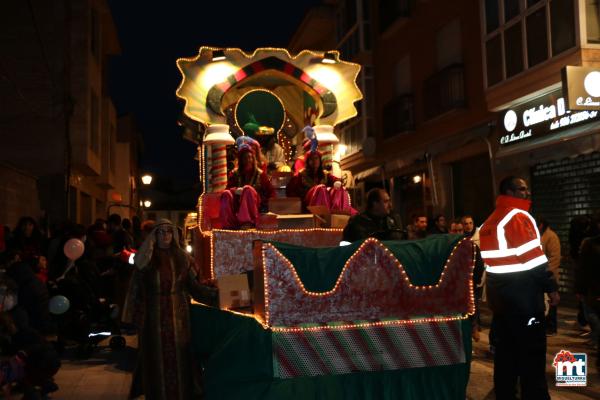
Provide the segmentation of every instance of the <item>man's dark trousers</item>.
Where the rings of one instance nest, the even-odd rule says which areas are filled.
[[[550,399],[545,375],[546,361],[546,331],[544,315],[530,316],[506,314],[502,315],[494,315],[493,326],[495,339],[494,368],[494,383],[497,400],[511,400],[516,399],[516,385],[520,381],[521,391],[521,399],[526,400],[530,399],[541,400]]]

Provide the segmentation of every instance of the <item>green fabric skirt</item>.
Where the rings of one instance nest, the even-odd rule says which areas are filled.
[[[273,363],[271,331],[266,329],[253,318],[201,305],[193,304],[191,308],[192,347],[196,358],[202,366],[205,395],[207,399],[257,399],[334,399],[355,400],[408,399],[422,400],[439,399],[465,399],[470,370],[471,350],[471,326],[468,320],[461,321],[462,332],[467,363],[448,366],[383,371],[282,379],[273,378]]]

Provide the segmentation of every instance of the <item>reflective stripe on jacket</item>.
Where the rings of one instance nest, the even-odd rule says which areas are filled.
[[[486,265],[487,273],[511,273],[530,270],[538,266],[548,262],[541,246],[540,235],[535,220],[528,212],[531,202],[527,200],[504,195],[499,195],[496,202],[496,209],[484,223],[480,230],[480,246],[482,259]]]

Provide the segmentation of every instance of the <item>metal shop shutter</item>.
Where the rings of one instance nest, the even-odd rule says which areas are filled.
[[[561,250],[562,260],[560,272],[560,292],[573,294],[574,284],[574,263],[570,256],[569,240],[568,242],[570,222],[574,217],[590,215],[600,210],[600,152],[595,152],[570,158],[538,164],[532,167],[531,174],[533,209],[533,216],[544,216],[553,230],[557,233],[561,241]]]

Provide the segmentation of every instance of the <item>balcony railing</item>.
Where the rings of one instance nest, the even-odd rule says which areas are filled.
[[[396,97],[385,105],[383,109],[383,134],[384,138],[389,138],[397,134],[404,132],[413,131],[415,127],[414,118],[414,98],[412,94],[405,94]]]
[[[427,79],[424,83],[424,107],[426,119],[430,119],[457,108],[462,108],[466,106],[464,75],[464,66],[461,64],[453,64],[436,73]]]
[[[415,0],[380,0],[379,5],[379,30],[383,33],[399,18],[407,18],[410,16],[415,5]]]

